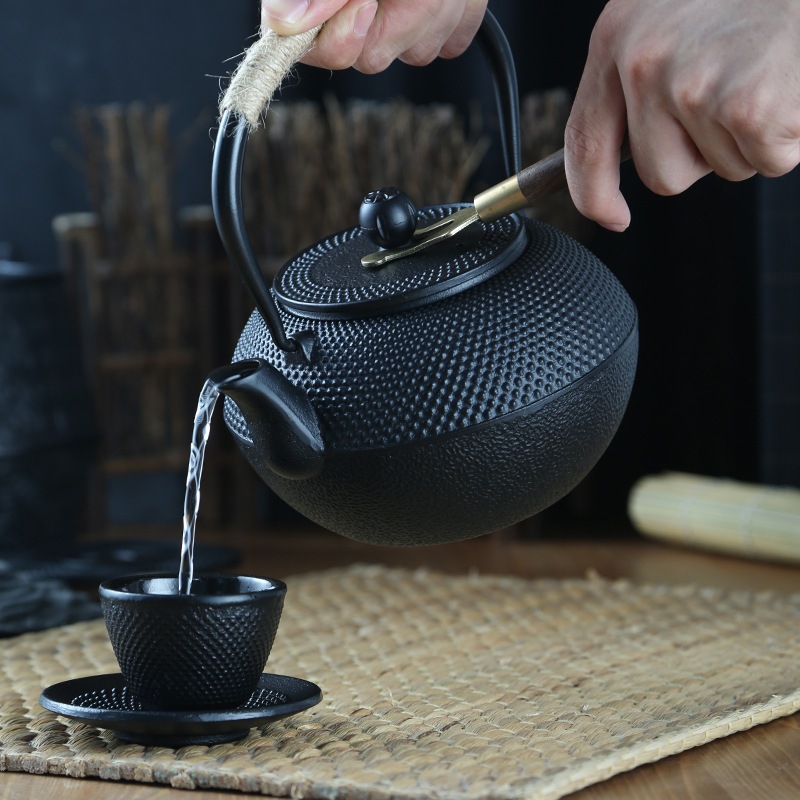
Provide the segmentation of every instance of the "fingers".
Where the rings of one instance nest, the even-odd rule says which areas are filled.
[[[439,53],[440,58],[454,58],[462,54],[469,46],[481,25],[484,17],[487,5],[487,0],[467,0],[464,5],[462,14],[450,36],[444,43]]]
[[[361,57],[378,13],[379,5],[376,0],[348,0],[334,16],[328,19],[317,37],[314,48],[304,57],[303,62],[312,66],[338,70],[352,67]]]
[[[378,13],[364,44],[364,48],[353,66],[360,71],[372,74],[384,70],[396,59],[406,57],[411,65],[424,65],[434,59],[438,53],[435,41],[436,31],[442,24],[442,3],[419,0],[415,3],[393,2],[389,0],[379,4]]]
[[[797,104],[800,100],[800,91],[790,92],[784,84],[776,91],[774,86],[762,84],[745,95],[734,94],[721,105],[716,114],[722,127],[730,137],[747,168],[767,177],[776,177],[787,173],[800,163],[800,109]],[[725,177],[730,177],[715,166],[715,170]]]
[[[738,142],[740,150],[756,172],[766,177],[777,177],[787,174],[800,164],[800,135],[788,134],[771,139],[765,142],[748,138]],[[796,129],[800,131],[800,120]]]
[[[705,0],[609,0],[595,25],[584,72],[566,132],[565,157],[569,187],[578,210],[605,226],[619,231],[629,216],[618,189],[618,169],[612,157],[626,126],[637,173],[645,185],[660,195],[680,193],[711,170],[727,180],[742,181],[757,172],[770,177],[787,173],[800,163],[800,67],[796,55],[800,46],[800,12],[794,0],[764,0],[732,4]]]
[[[347,3],[343,0],[289,0],[261,0],[261,22],[262,28],[269,28],[281,35],[290,35],[304,32],[324,22],[333,16]]]
[[[425,27],[417,27],[417,22],[411,18],[406,18],[403,22],[404,34],[396,45],[401,48],[403,41],[408,45],[394,56],[400,60],[412,66],[425,66],[437,58],[446,42],[451,38],[463,15],[466,4],[465,0],[451,0],[450,4],[440,2],[437,8],[428,9]]]
[[[465,0],[453,0],[449,4],[435,0],[418,0],[414,3],[391,1],[380,4],[379,11],[362,55],[355,64],[356,68],[364,72],[373,73],[381,71],[397,59],[413,66],[425,66],[438,57],[442,49],[449,41],[461,23],[466,6]]]
[[[712,159],[719,159],[718,147],[707,145],[702,152],[681,122],[664,109],[643,114],[636,114],[637,123],[631,124],[629,136],[631,143],[631,149],[638,176],[649,189],[657,194],[666,196],[678,194],[712,171],[712,166],[705,156],[706,151]]]
[[[639,177],[648,188],[660,195],[676,195],[712,171],[729,180],[743,180],[753,175],[755,171],[742,153],[735,138],[720,119],[714,108],[712,82],[708,72],[697,59],[674,59],[670,48],[646,56],[641,46],[633,52],[619,57],[619,68],[626,98],[627,115],[633,154]]]
[[[416,66],[428,64],[439,56],[451,58],[461,54],[469,45],[480,26],[488,0],[413,0],[381,0],[380,4],[374,0],[262,0],[262,25],[284,35],[302,32],[325,22],[312,51],[303,59],[304,63],[329,69],[342,69],[353,66],[363,72],[372,73],[381,71],[397,59]]]
[[[406,0],[382,0],[376,20],[376,37],[366,46],[364,55],[355,66],[363,71],[376,72],[384,68],[396,58],[413,66],[425,66],[438,57],[453,58],[464,52],[471,42],[480,26],[486,10],[487,0],[452,0],[445,2],[438,0],[415,0],[414,4]]]

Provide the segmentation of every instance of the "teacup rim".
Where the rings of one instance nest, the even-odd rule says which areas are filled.
[[[161,571],[119,576],[107,579],[100,583],[98,590],[101,599],[118,600],[135,600],[139,602],[155,602],[225,604],[250,601],[265,597],[272,597],[286,594],[286,583],[279,579],[265,576],[230,573],[198,573],[194,579],[207,578],[221,578],[225,579],[244,578],[251,580],[270,582],[271,586],[251,591],[223,594],[154,594],[138,591],[132,591],[122,587],[137,581],[166,578],[177,580],[177,573]]]

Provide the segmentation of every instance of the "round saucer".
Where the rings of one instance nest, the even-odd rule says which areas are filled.
[[[264,673],[260,678],[257,689],[245,704],[229,709],[162,711],[143,709],[128,689],[121,672],[80,678],[54,684],[43,691],[38,701],[43,707],[64,716],[114,731],[118,738],[127,742],[176,748],[191,745],[208,745],[236,740],[246,735],[249,729],[300,712],[317,704],[322,698],[320,687],[310,682],[299,678]]]

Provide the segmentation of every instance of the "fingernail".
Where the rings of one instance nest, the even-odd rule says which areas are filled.
[[[309,0],[264,0],[263,5],[263,10],[271,17],[280,21],[290,24],[297,22],[307,11],[309,4]]]
[[[609,230],[615,232],[623,232],[629,227],[631,218],[630,211],[628,206],[621,192],[619,192],[614,199],[613,206],[613,210],[617,213],[613,215],[619,219],[621,218],[625,220],[620,222],[610,223],[603,225]]]
[[[375,17],[378,7],[378,2],[373,2],[361,7],[357,13],[354,23],[353,30],[354,34],[361,37],[366,36]]]

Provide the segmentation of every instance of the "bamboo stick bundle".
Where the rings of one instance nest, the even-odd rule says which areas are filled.
[[[172,163],[172,143],[169,131],[169,110],[167,106],[159,105],[150,110],[143,103],[135,102],[126,109],[126,120],[132,153],[132,169],[137,181],[137,197],[139,201],[139,216],[148,226],[153,248],[158,256],[167,257],[173,252]]]
[[[254,239],[271,248],[265,255],[289,256],[327,234],[356,225],[359,205],[366,193],[381,186],[398,185],[420,205],[463,200],[466,187],[486,151],[486,139],[469,130],[453,108],[445,105],[417,106],[403,99],[382,103],[355,100],[344,104],[329,96],[322,106],[308,101],[272,106],[261,129],[251,132],[245,166],[245,209]]]
[[[162,454],[179,445],[183,450],[190,426],[198,347],[197,300],[195,278],[187,268],[187,258],[175,236],[176,215],[173,194],[175,146],[170,130],[170,108],[165,105],[149,106],[140,102],[125,104],[117,103],[79,109],[75,117],[84,152],[82,162],[95,213],[100,225],[100,249],[85,266],[88,286],[92,294],[92,323],[99,405],[104,411],[106,434],[105,457],[120,460],[134,456]]]
[[[800,562],[800,489],[793,487],[776,487],[675,472],[644,477],[635,484],[629,496],[628,511],[634,526],[646,536],[673,543],[755,558],[795,562]]]
[[[130,172],[131,154],[125,128],[124,109],[118,104],[100,107],[97,112],[97,120],[101,129],[102,150],[95,155],[104,161],[97,171],[106,175],[104,197],[104,206],[101,217],[107,230],[108,241],[112,252],[128,251],[132,248],[137,252],[144,244],[142,220],[135,210],[135,201]]]
[[[175,215],[172,188],[174,161],[172,141],[169,130],[170,113],[168,106],[160,105],[150,108],[141,103],[115,104],[81,108],[76,113],[77,129],[83,145],[83,163],[91,201],[101,222],[107,253],[113,258],[159,257],[166,258],[175,252],[174,231]]]

